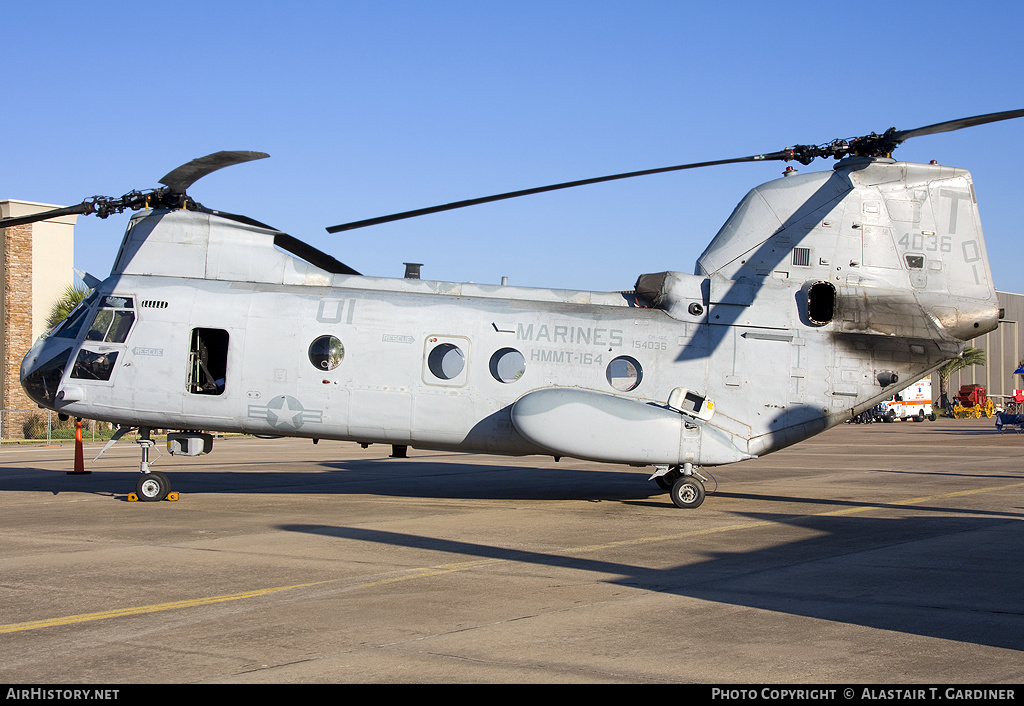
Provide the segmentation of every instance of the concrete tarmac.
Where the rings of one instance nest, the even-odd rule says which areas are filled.
[[[139,448],[125,439],[94,463],[100,444],[86,446],[88,476],[70,476],[74,447],[3,447],[0,462],[0,684],[70,684],[400,682],[603,683],[1017,684],[1024,680],[1024,587],[1020,567],[1024,537],[1024,434],[996,433],[991,419],[844,426],[764,458],[715,469],[702,508],[678,510],[641,469],[577,461],[409,451],[408,459],[390,459],[388,446],[291,439],[232,438],[215,442],[213,454],[195,458],[161,456],[154,464],[182,495],[177,502],[127,502],[138,474]]]

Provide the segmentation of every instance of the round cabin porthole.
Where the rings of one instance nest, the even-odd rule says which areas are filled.
[[[611,360],[606,369],[606,377],[610,385],[618,391],[631,391],[639,385],[642,379],[642,368],[639,362],[630,356],[621,356]]]
[[[456,345],[449,343],[443,343],[432,349],[428,356],[428,368],[435,377],[444,380],[451,380],[461,374],[465,366],[465,357],[463,351]]]
[[[308,356],[311,364],[318,369],[323,371],[332,370],[338,367],[344,358],[344,346],[336,336],[325,335],[317,338],[309,345]]]
[[[493,354],[490,361],[490,371],[495,380],[506,384],[515,382],[521,378],[525,372],[525,359],[522,353],[513,348],[503,348]]]

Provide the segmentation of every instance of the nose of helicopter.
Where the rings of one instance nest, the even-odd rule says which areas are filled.
[[[20,372],[20,380],[23,388],[30,399],[45,408],[54,409],[59,386],[68,362],[71,347],[68,342],[40,339],[26,355],[22,362]]]

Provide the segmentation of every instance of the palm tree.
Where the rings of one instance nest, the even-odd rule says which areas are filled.
[[[986,364],[986,352],[982,349],[971,347],[966,347],[960,356],[949,361],[939,370],[940,394],[941,405],[948,411],[951,407],[948,396],[948,385],[950,377],[953,373],[970,366]]]
[[[68,316],[73,309],[90,293],[91,289],[82,285],[70,284],[63,293],[51,306],[50,313],[46,321],[47,330],[51,330]]]

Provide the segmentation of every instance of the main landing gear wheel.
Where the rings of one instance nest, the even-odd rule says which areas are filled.
[[[685,476],[678,478],[672,486],[669,493],[673,502],[677,507],[685,509],[691,509],[699,507],[702,503],[705,497],[705,489],[703,483],[698,479],[693,476]]]
[[[137,482],[136,493],[139,500],[150,502],[160,501],[166,498],[170,490],[170,484],[167,476],[159,472],[151,471],[142,475]]]

